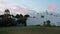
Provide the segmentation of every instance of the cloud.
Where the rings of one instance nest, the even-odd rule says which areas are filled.
[[[2,12],[6,9],[9,9],[12,15],[13,14],[26,14],[26,12],[27,10],[22,7],[20,7],[20,5],[16,3],[12,3],[7,0],[0,0],[0,13],[4,14],[3,13],[5,12]]]
[[[56,6],[54,4],[50,4],[50,11],[54,11],[56,8]]]

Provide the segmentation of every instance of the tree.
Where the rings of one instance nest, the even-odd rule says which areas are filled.
[[[49,20],[46,21],[47,25],[47,26],[51,26],[50,22],[51,24],[51,21]]]
[[[18,20],[16,21],[20,24],[21,22],[23,24],[24,23],[24,19],[22,14],[20,14]]]
[[[5,14],[0,16],[2,19],[0,19],[0,26],[11,26],[16,25],[16,20],[12,18],[11,17],[9,9],[6,9],[5,12]]]
[[[20,16],[18,13],[15,17],[15,18],[19,18]]]
[[[25,17],[30,17],[30,15],[26,14]]]
[[[16,20],[11,18],[3,18],[2,21],[2,26],[15,26],[16,24]]]
[[[25,15],[24,16],[24,26],[26,26],[26,22],[28,17],[29,17],[31,16],[27,14]]]
[[[10,17],[10,13],[9,9],[5,9],[4,14],[5,19],[6,18]]]

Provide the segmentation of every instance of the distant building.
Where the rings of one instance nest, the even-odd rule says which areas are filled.
[[[54,13],[52,13],[48,12],[48,15],[45,11],[44,13],[42,13],[34,15],[35,18],[31,17],[29,17],[27,21],[27,25],[40,25],[38,24],[43,25],[43,22],[49,20],[52,22],[49,24],[53,25],[60,26],[60,16],[57,15],[57,18]]]

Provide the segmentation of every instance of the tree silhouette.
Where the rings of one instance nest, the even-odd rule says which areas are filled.
[[[0,26],[14,26],[18,24],[16,23],[20,24],[20,23],[24,25],[25,26],[26,26],[26,22],[28,17],[29,17],[31,16],[27,14],[23,16],[22,14],[18,15],[20,14],[16,14],[16,16],[10,14],[10,13],[9,9],[7,9],[3,12],[5,12],[4,15],[0,15],[1,19],[0,20]],[[15,19],[16,17],[17,19],[18,20]],[[12,17],[13,17],[13,18],[12,19]]]
[[[9,9],[7,9],[4,11],[8,13],[5,13],[5,14],[0,16],[1,17],[3,18],[1,19],[0,20],[0,26],[9,26],[16,25],[16,20],[10,17],[11,15],[9,13],[10,12]]]
[[[23,16],[24,15],[20,14],[17,21],[20,25],[21,22],[23,25],[23,19],[24,21],[23,17]]]
[[[28,17],[29,17],[31,16],[27,14],[25,15],[24,16],[24,26],[26,26],[26,25],[27,21],[26,23]]]
[[[20,16],[18,13],[15,17],[15,18],[19,18]]]
[[[51,24],[51,21],[49,20],[46,21],[47,25],[47,26],[51,26],[50,22]]]
[[[21,13],[20,16],[18,20],[16,21],[19,23],[25,24],[23,25],[26,26],[26,22],[28,17],[30,17],[28,14],[23,16]]]

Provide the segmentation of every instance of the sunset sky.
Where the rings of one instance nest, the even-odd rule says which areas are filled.
[[[60,0],[0,0],[0,14],[3,14],[3,11],[6,9],[8,9],[12,12],[10,13],[16,14],[16,13],[20,14],[21,13],[25,14],[27,11],[28,10],[34,10],[38,12],[42,12],[46,10],[50,11],[54,11],[59,12],[60,10]]]

